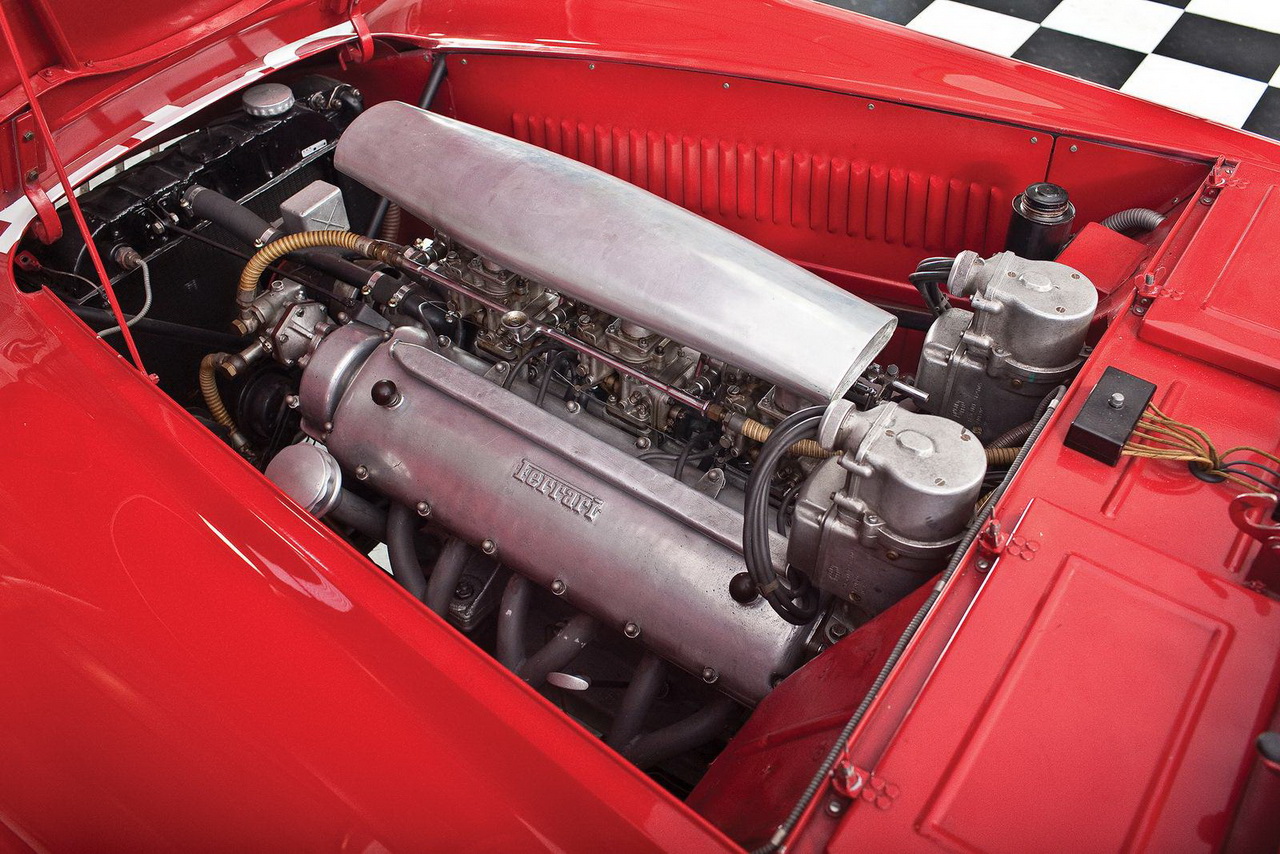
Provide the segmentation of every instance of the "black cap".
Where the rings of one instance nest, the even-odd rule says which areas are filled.
[[[1069,202],[1068,192],[1062,187],[1048,182],[1040,182],[1028,186],[1024,192],[1025,203],[1028,209],[1038,212],[1047,213],[1055,213],[1061,211]]]

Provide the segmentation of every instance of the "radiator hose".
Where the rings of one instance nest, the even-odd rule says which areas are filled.
[[[242,271],[237,292],[237,302],[243,307],[248,307],[257,295],[261,276],[272,263],[286,255],[302,249],[324,247],[333,247],[356,252],[369,258],[387,263],[397,254],[396,248],[371,238],[346,231],[307,231],[281,237],[258,250]]]
[[[223,363],[231,357],[228,353],[219,352],[206,355],[201,362],[199,372],[199,386],[206,405],[215,421],[228,430],[231,443],[239,451],[243,453],[249,446],[248,440],[239,430],[221,398],[217,383],[216,372]]]

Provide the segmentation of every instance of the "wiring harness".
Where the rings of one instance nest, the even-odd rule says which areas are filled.
[[[1139,420],[1136,428],[1121,451],[1122,455],[1156,460],[1185,461],[1197,476],[1209,480],[1227,480],[1251,490],[1261,487],[1274,492],[1280,492],[1280,486],[1266,479],[1267,475],[1280,482],[1280,457],[1254,446],[1241,445],[1219,452],[1205,431],[1192,425],[1171,418],[1151,403]],[[1239,457],[1250,453],[1267,461],[1261,462]]]

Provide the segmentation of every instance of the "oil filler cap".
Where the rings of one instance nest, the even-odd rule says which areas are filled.
[[[275,83],[267,83],[251,87],[242,94],[242,105],[245,112],[251,116],[262,118],[272,117],[286,113],[295,103],[294,95],[288,86]]]

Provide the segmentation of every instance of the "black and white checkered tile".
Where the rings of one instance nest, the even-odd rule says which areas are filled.
[[[1145,99],[1280,140],[1280,0],[824,0],[829,3],[900,24],[922,32],[1087,79]]]

